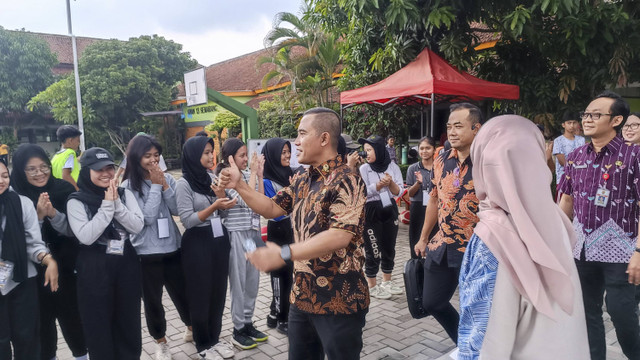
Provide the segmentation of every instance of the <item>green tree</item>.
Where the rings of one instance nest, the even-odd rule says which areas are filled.
[[[177,93],[176,85],[181,81],[185,71],[198,65],[187,52],[182,52],[182,45],[157,35],[132,38],[127,41],[111,40],[97,42],[88,46],[79,62],[79,74],[88,143],[105,145],[110,142],[121,146],[121,139],[127,132],[150,131],[139,113],[144,112],[169,110],[171,101]],[[31,109],[43,108],[51,111],[55,119],[67,123],[76,122],[75,101],[75,87],[72,76],[67,76],[33,98],[29,104]]]
[[[241,120],[238,116],[227,110],[224,110],[217,114],[212,124],[206,126],[206,130],[211,132],[215,131],[219,133],[224,129],[227,129],[230,137],[234,137],[238,135],[241,131]]]
[[[21,120],[26,118],[25,108],[29,100],[53,82],[52,67],[58,63],[56,57],[50,50],[45,41],[24,31],[8,31],[0,26],[0,118],[8,120],[13,124],[13,135],[16,136]]]
[[[470,71],[485,79],[520,85],[522,98],[516,104],[518,112],[526,116],[544,113],[558,114],[567,109],[580,109],[596,93],[606,87],[623,86],[639,79],[640,22],[638,2],[629,1],[575,0],[502,0],[490,2],[463,0],[306,0],[309,7],[305,17],[308,21],[322,26],[323,30],[341,38],[345,75],[339,82],[339,87],[344,90],[371,84],[384,78],[408,63],[425,47],[430,48],[462,70]],[[476,51],[473,47],[481,42],[479,35],[492,34],[501,40],[492,49]]]
[[[274,27],[265,38],[265,46],[271,50],[271,55],[258,58],[257,66],[267,63],[273,64],[275,68],[263,76],[262,84],[265,89],[269,81],[275,78],[278,83],[286,77],[291,81],[291,91],[304,107],[325,106],[330,101],[328,89],[334,86],[333,76],[341,61],[341,54],[338,44],[338,36],[321,31],[319,26],[311,22],[306,17],[300,18],[293,14],[284,12],[276,15]]]

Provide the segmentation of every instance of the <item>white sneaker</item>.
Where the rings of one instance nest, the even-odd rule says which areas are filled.
[[[402,288],[397,286],[394,282],[390,280],[391,281],[384,281],[379,285],[383,288],[389,293],[393,295],[398,295],[403,294],[403,292]]]
[[[377,285],[372,288],[369,288],[370,294],[370,296],[379,299],[390,299],[392,295],[384,288],[379,285]]]
[[[160,343],[156,343],[155,360],[172,360],[170,349],[168,345],[168,343],[164,342]]]
[[[212,347],[211,349],[216,351],[219,355],[226,359],[234,357],[235,353],[231,344],[230,344],[224,340],[220,340],[217,344]]]
[[[203,352],[199,353],[199,360],[223,360],[223,358],[212,348],[208,349]]]
[[[193,334],[192,330],[189,329],[189,327],[187,327],[183,335],[183,338],[184,342],[193,342]]]

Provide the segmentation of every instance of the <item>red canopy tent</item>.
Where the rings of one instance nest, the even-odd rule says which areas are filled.
[[[465,72],[459,71],[429,49],[424,49],[414,61],[380,82],[357,89],[342,92],[340,96],[341,109],[360,104],[371,104],[385,107],[395,105],[431,105],[431,120],[433,117],[434,103],[446,101],[450,102],[474,100],[495,99],[504,99],[515,100],[519,98],[519,87],[515,85],[501,84],[480,79]],[[433,122],[431,122],[431,133],[433,133]]]

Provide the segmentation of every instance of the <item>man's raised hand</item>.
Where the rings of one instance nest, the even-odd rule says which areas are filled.
[[[230,166],[225,168],[220,172],[218,186],[229,189],[236,187],[241,178],[241,174],[239,169],[235,163],[232,154],[228,158],[228,162]]]

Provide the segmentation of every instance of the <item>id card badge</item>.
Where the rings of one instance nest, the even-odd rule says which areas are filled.
[[[260,231],[260,216],[258,213],[254,212],[252,212],[252,229],[258,231]]]
[[[13,263],[4,260],[0,260],[0,289],[4,288],[7,284],[8,280],[12,278],[13,269],[14,267]]]
[[[610,194],[609,190],[605,188],[599,188],[597,192],[594,200],[594,204],[595,206],[604,207],[607,205]]]
[[[424,190],[422,191],[423,193],[422,202],[422,206],[427,206],[428,203],[430,199],[430,194],[428,190]]]
[[[106,252],[107,254],[116,255],[123,255],[124,251],[124,240],[109,240]]]
[[[379,193],[380,198],[382,203],[382,206],[385,208],[391,206],[392,204],[390,197],[390,195],[388,191],[384,191]]]
[[[128,235],[127,232],[119,229],[117,229],[117,231],[120,237],[120,239],[112,239],[108,241],[107,249],[106,252],[107,254],[116,255],[123,255],[124,251],[125,241]]]
[[[225,234],[224,233],[220,216],[214,216],[211,220],[211,224],[214,237],[221,237]]]
[[[161,239],[167,238],[170,236],[169,227],[169,219],[167,218],[159,218],[157,219],[158,231],[158,238]]]

